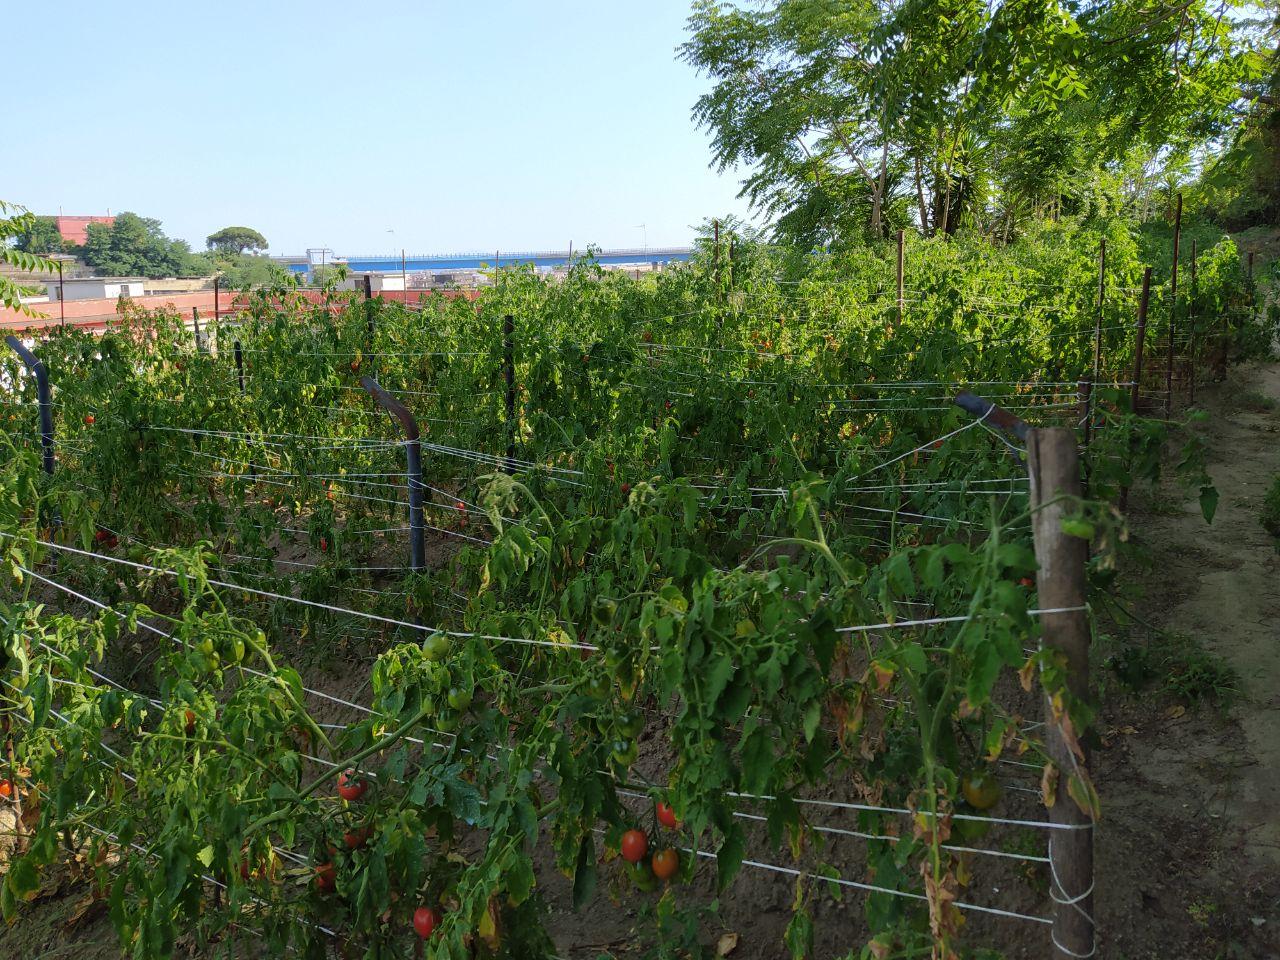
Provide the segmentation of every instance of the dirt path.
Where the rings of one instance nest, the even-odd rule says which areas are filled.
[[[1132,522],[1134,536],[1147,558],[1135,604],[1142,618],[1174,640],[1151,640],[1157,633],[1139,627],[1117,642],[1146,642],[1166,674],[1138,697],[1108,696],[1102,720],[1103,745],[1096,756],[1105,818],[1098,835],[1098,910],[1106,958],[1280,958],[1280,552],[1258,520],[1266,488],[1280,469],[1280,364],[1240,367],[1227,382],[1205,389],[1197,400],[1212,416],[1199,429],[1210,449],[1209,469],[1221,497],[1214,523],[1206,527],[1195,502],[1182,503],[1170,486],[1140,501]],[[1201,691],[1215,682],[1214,657],[1222,658],[1238,675],[1239,691],[1226,713],[1187,701],[1186,689]],[[1102,669],[1099,681],[1114,684],[1113,671]]]

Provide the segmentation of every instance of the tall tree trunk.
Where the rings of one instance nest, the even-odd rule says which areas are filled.
[[[930,236],[930,219],[924,193],[924,180],[920,157],[914,157],[915,179],[916,184],[922,236]]]
[[[882,225],[883,208],[887,177],[887,166],[889,147],[887,134],[884,138],[878,178],[878,183],[873,192],[872,233],[877,239],[881,237],[883,232]]]

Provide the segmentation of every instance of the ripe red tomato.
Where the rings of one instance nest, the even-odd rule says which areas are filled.
[[[316,889],[322,893],[328,893],[333,892],[336,888],[336,870],[333,863],[326,863],[317,866],[315,869],[315,877],[314,881]]]
[[[656,805],[656,815],[660,824],[669,829],[676,829],[679,824],[673,809],[668,803],[659,801]]]
[[[326,537],[320,537],[319,544],[321,552],[328,552],[328,542]]]
[[[660,880],[668,880],[675,874],[679,866],[679,856],[677,851],[671,848],[667,848],[657,853],[653,856],[651,864],[654,873]]]
[[[92,426],[96,421],[96,417],[92,414],[87,414],[83,417],[83,421],[86,426]]]
[[[628,483],[622,483],[621,486],[621,493],[625,496],[629,495],[632,486]]]
[[[644,858],[648,849],[647,836],[642,830],[632,829],[625,832],[621,839],[621,854],[624,860],[633,864],[637,863]]]
[[[360,778],[358,773],[353,769],[348,769],[338,775],[338,794],[344,800],[351,802],[359,800],[369,788],[367,782]]]
[[[413,927],[418,936],[423,939],[430,937],[443,920],[440,910],[434,907],[420,906],[415,911],[413,917]]]
[[[347,848],[352,850],[362,848],[367,844],[373,829],[369,826],[363,826],[344,832],[343,839]]]
[[[1030,577],[1024,577],[1019,580],[1019,584],[1023,587],[1029,589],[1034,588],[1036,582]]]
[[[13,786],[12,781],[5,779],[7,780],[0,780],[0,799],[8,799],[12,797],[13,793]]]
[[[360,360],[352,360],[350,364],[350,369],[354,372],[359,370],[360,366]]]

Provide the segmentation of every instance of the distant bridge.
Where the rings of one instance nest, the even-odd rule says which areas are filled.
[[[300,256],[283,256],[272,258],[291,272],[306,273],[323,264],[345,264],[352,273],[433,272],[501,267],[528,264],[541,268],[554,268],[568,265],[571,255],[569,251],[556,251],[471,253],[438,255],[412,255],[402,258],[396,255],[338,257],[329,252],[312,251]],[[693,247],[656,247],[596,251],[595,260],[603,265],[620,266],[665,264],[690,260],[694,253]],[[585,251],[573,251],[573,259],[582,259]]]

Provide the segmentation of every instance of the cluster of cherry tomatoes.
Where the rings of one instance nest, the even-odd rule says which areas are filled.
[[[680,866],[680,858],[678,850],[671,846],[662,847],[649,856],[650,847],[648,834],[638,828],[632,828],[623,833],[620,844],[620,856],[630,865],[629,870],[633,880],[643,889],[651,889],[656,881],[666,882],[675,876]],[[680,826],[672,806],[663,801],[655,803],[656,820],[666,829],[675,830]]]
[[[357,803],[368,793],[369,783],[356,769],[346,769],[339,774],[337,780],[337,795],[348,804]],[[421,903],[412,914],[412,925],[415,932],[421,939],[428,939],[439,928],[443,920],[443,912],[439,907]],[[336,888],[337,871],[334,862],[330,860],[315,867],[314,882],[316,890],[322,894],[332,893]],[[343,844],[350,850],[357,850],[365,847],[373,834],[373,826],[354,826],[343,833]],[[329,846],[330,858],[337,854],[336,848]]]

